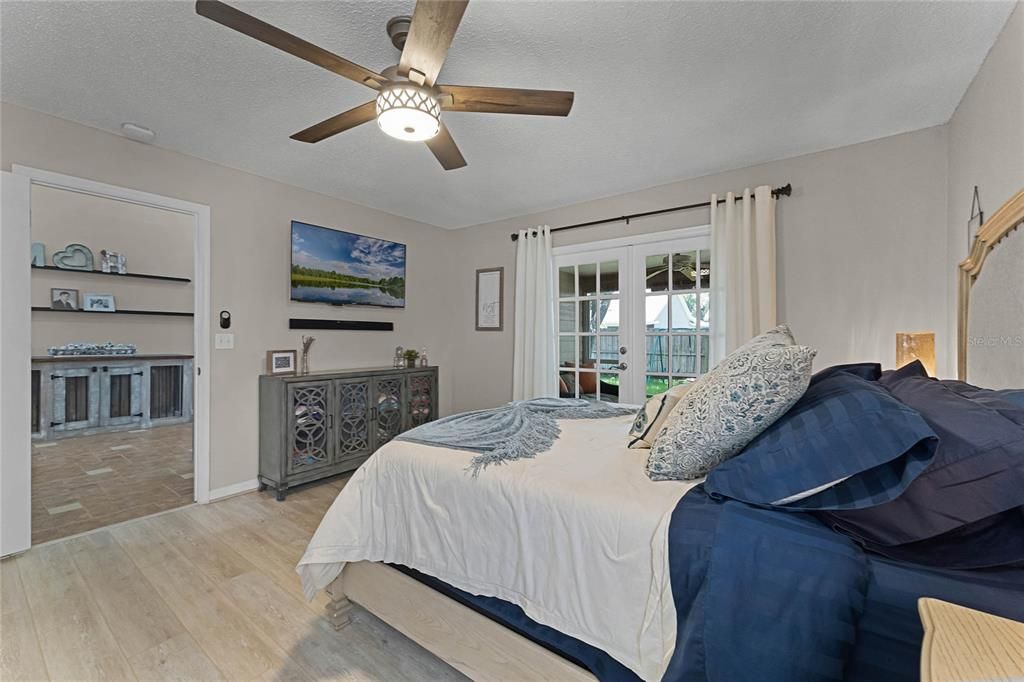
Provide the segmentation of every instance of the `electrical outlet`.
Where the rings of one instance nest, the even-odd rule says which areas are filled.
[[[219,333],[215,335],[215,349],[234,349],[234,333]]]

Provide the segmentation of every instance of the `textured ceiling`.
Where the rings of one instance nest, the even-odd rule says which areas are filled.
[[[114,132],[127,120],[155,129],[157,145],[443,227],[462,227],[696,176],[872,139],[946,122],[1013,8],[1013,3],[813,2],[471,2],[439,80],[446,83],[576,90],[575,107],[568,118],[452,113],[444,117],[470,165],[445,173],[424,145],[389,139],[372,123],[312,146],[287,137],[310,124],[370,99],[374,92],[195,15],[190,2],[25,2],[2,0],[0,96],[6,101]],[[398,59],[383,30],[388,17],[413,11],[413,2],[330,2],[234,2],[235,6],[370,68],[381,70]]]

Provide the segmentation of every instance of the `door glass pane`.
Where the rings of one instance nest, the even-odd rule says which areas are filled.
[[[572,332],[576,331],[575,320],[575,304],[571,302],[563,302],[559,304],[559,332]]]
[[[650,295],[646,297],[646,330],[650,332],[664,332],[668,331],[669,319],[669,295]]]
[[[558,275],[559,280],[558,284],[560,297],[571,297],[575,296],[575,271],[574,266],[564,266],[559,268]]]
[[[700,272],[701,288],[707,289],[710,288],[710,277],[712,260],[710,250],[705,249],[700,251]]]
[[[559,337],[559,365],[564,367],[575,365],[575,337],[563,335]]]
[[[593,371],[579,371],[577,374],[579,397],[585,397],[596,398],[598,389],[598,374]]]
[[[603,335],[598,337],[599,341],[601,367],[605,368],[619,364],[619,355],[618,351],[619,343],[619,337],[616,335]]]
[[[599,387],[600,391],[599,399],[608,402],[619,402],[619,374],[601,374]]]
[[[710,327],[710,293],[699,293],[699,322],[701,330],[708,330]]]
[[[696,330],[697,326],[697,294],[690,293],[688,294],[672,294],[671,325],[672,331],[689,331]]]
[[[588,264],[582,264],[578,266],[580,296],[594,296],[597,292],[597,263],[590,263]]]
[[[559,371],[559,393],[560,397],[571,398],[578,397],[576,391],[576,375],[575,371]]]
[[[647,399],[658,394],[663,393],[669,389],[669,378],[666,376],[656,376],[646,375],[646,385],[645,389]]]
[[[671,380],[671,384],[673,387],[694,382],[696,378],[684,377],[676,377]]]
[[[646,339],[646,369],[650,372],[668,372],[668,337],[660,335],[648,335]]]
[[[672,372],[675,374],[696,374],[696,359],[697,357],[696,336],[692,335],[677,335],[672,337]]]
[[[600,301],[600,312],[599,331],[603,333],[608,332],[617,332],[620,328],[619,314],[620,310],[620,303],[618,299],[605,299]]]
[[[701,373],[706,373],[709,368],[709,348],[710,344],[708,335],[702,335],[699,337],[700,343],[700,359]]]
[[[657,291],[667,291],[669,287],[669,255],[655,255],[646,257],[646,283],[645,290],[650,292]]]
[[[696,287],[697,273],[696,269],[697,265],[697,255],[695,251],[681,253],[675,253],[672,257],[672,286],[673,290],[688,290]]]
[[[619,293],[619,261],[607,261],[600,264],[600,292],[603,294],[615,294]]]
[[[596,362],[597,349],[596,344],[596,336],[587,335],[579,337],[579,359],[580,367],[594,367]]]
[[[584,333],[596,333],[598,327],[599,315],[599,301],[595,300],[584,300],[579,302],[579,317],[580,331]]]

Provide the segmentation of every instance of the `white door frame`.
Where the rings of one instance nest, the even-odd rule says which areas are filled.
[[[0,221],[0,388],[0,522],[0,556],[16,554],[29,549],[31,542],[31,471],[30,401],[25,398],[31,393],[30,374],[31,351],[29,330],[31,321],[30,300],[30,262],[28,255],[31,241],[28,231],[22,227],[29,223],[30,184],[28,179],[2,171],[2,217]]]
[[[689,251],[699,247],[686,243],[707,238],[710,234],[710,224],[554,247],[552,251],[552,281],[556,283],[552,304],[555,308],[555,319],[558,320],[557,309],[559,298],[557,289],[559,265],[573,265],[600,260],[619,260],[620,292],[620,344],[630,349],[622,360],[627,361],[627,369],[617,372],[620,376],[620,400],[642,403],[645,398],[642,379],[646,374],[645,335],[638,330],[634,317],[646,308],[646,295],[642,287],[635,287],[635,278],[643,272],[642,257],[661,250],[667,242]],[[558,342],[558,329],[554,331],[556,345]]]
[[[194,222],[193,327],[194,339],[193,343],[194,365],[193,387],[194,393],[193,413],[194,495],[196,503],[210,502],[210,378],[211,374],[210,303],[210,254],[211,246],[210,207],[205,205],[21,165],[12,164],[12,173],[29,178],[30,184],[65,190],[190,215]],[[25,267],[24,276],[30,276],[30,269]],[[30,338],[30,327],[22,331]]]

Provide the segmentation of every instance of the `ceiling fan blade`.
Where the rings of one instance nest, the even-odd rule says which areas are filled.
[[[569,114],[574,102],[574,93],[570,91],[556,91],[448,85],[439,85],[442,95],[451,95],[451,102],[442,96],[442,108],[451,111],[558,116],[565,116]]]
[[[446,126],[442,122],[438,134],[432,138],[427,140],[426,144],[445,170],[452,170],[466,166],[467,164]]]
[[[437,78],[469,0],[418,0],[400,60],[398,74],[416,81],[415,74],[410,77],[410,70],[414,70],[422,74],[425,86],[432,86]]]
[[[310,43],[217,0],[196,0],[196,12],[200,15],[344,77],[377,90],[387,80],[383,76]]]
[[[320,122],[291,136],[291,139],[303,142],[314,143],[350,129],[374,119],[376,115],[376,101],[371,101]]]

